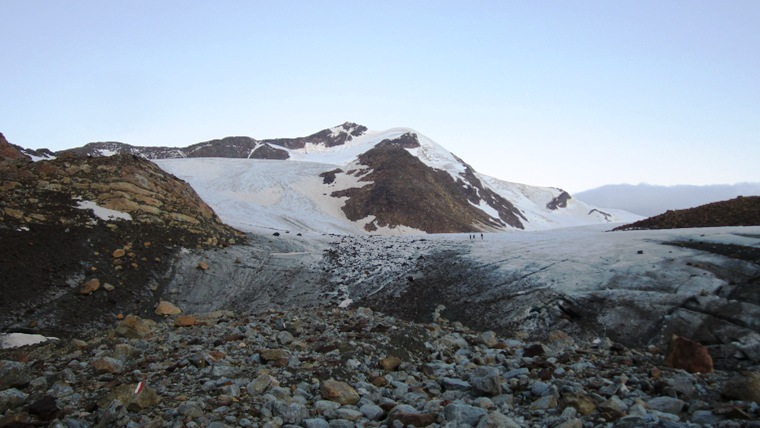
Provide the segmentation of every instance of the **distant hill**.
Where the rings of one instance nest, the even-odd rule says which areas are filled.
[[[646,184],[631,185],[627,184],[608,185],[574,194],[575,198],[595,206],[620,209],[644,216],[653,216],[671,210],[691,208],[709,203],[731,199],[740,196],[760,196],[760,183],[740,183],[731,185],[707,185],[703,186],[689,185],[662,186]]]
[[[668,211],[663,214],[618,227],[613,230],[662,229],[709,227],[742,226],[755,226],[760,225],[760,197],[754,196],[752,197],[739,197],[726,201],[716,202],[689,209]]]

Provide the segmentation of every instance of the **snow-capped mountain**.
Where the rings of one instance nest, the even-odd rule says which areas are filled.
[[[224,220],[236,227],[246,230],[265,228],[284,230],[338,233],[443,233],[546,229],[591,224],[636,221],[639,217],[621,210],[601,209],[576,200],[559,188],[540,187],[508,182],[481,174],[461,159],[425,136],[409,128],[397,128],[374,132],[358,124],[347,122],[305,137],[259,140],[248,137],[231,137],[199,143],[186,147],[139,147],[113,142],[90,143],[83,147],[64,151],[70,154],[94,156],[133,154],[154,160],[158,165],[190,183]]]
[[[639,217],[623,211],[600,209],[576,200],[561,189],[512,183],[477,173],[472,167],[435,142],[411,129],[399,128],[376,132],[351,122],[303,138],[256,141],[254,148],[265,144],[278,154],[278,160],[255,160],[241,149],[235,159],[209,158],[181,158],[155,160],[161,167],[190,183],[224,220],[236,227],[246,230],[265,228],[284,230],[341,233],[440,233],[546,229],[589,224],[635,221]],[[225,139],[201,144],[210,152],[219,153],[219,148],[211,148],[226,143]]]

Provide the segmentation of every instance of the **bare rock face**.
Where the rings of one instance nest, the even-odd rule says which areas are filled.
[[[413,147],[416,136],[405,134],[397,140],[386,140],[359,156],[358,162],[367,168],[345,172],[360,177],[360,182],[368,182],[362,187],[332,192],[331,197],[349,197],[342,209],[349,220],[356,221],[373,215],[376,219],[364,227],[370,231],[380,227],[406,226],[430,233],[474,232],[493,227],[502,227],[507,224],[519,228],[523,228],[519,211],[505,199],[485,188],[468,168],[466,175],[456,180],[445,171],[433,169],[406,151],[404,147]],[[494,218],[473,206],[479,204],[483,200],[499,212],[499,219]]]
[[[0,159],[4,158],[14,160],[28,160],[30,159],[26,156],[14,146],[7,141],[2,133],[0,133]]]
[[[566,208],[568,199],[569,200],[573,198],[566,191],[562,191],[557,197],[553,198],[550,202],[546,204],[546,207],[551,210],[556,210],[559,208]]]

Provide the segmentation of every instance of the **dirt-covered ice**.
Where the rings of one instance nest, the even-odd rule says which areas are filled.
[[[167,292],[171,299],[195,311],[229,308],[258,310],[270,307],[305,307],[324,304],[336,305],[350,301],[410,319],[428,322],[437,305],[445,305],[444,316],[477,328],[497,330],[505,334],[529,334],[538,336],[556,328],[577,334],[608,337],[631,346],[661,345],[675,332],[714,346],[717,358],[737,358],[752,362],[760,361],[760,318],[759,280],[760,276],[760,227],[689,229],[651,231],[607,232],[605,227],[592,226],[538,232],[401,236],[316,235],[252,235],[250,246],[187,255]],[[208,272],[195,267],[204,259],[210,266]],[[724,248],[744,248],[743,254],[728,251]]]

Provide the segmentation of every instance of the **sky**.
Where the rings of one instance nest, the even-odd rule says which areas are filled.
[[[0,71],[0,130],[11,143],[30,148],[65,149],[96,141],[118,141],[136,145],[183,146],[226,136],[243,135],[259,139],[305,136],[349,120],[377,131],[407,126],[443,145],[482,173],[510,181],[580,191],[608,184],[723,184],[760,181],[760,2],[755,0],[485,1],[410,0],[400,1],[230,1],[0,0],[0,53],[3,62]]]

